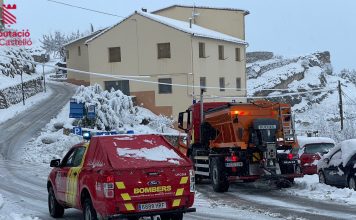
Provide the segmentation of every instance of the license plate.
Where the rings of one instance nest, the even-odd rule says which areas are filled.
[[[225,167],[242,167],[243,166],[243,162],[234,162],[230,163],[225,163]]]
[[[152,203],[140,204],[138,206],[139,210],[149,210],[164,209],[167,207],[166,204],[166,202],[160,202],[156,203]]]
[[[296,164],[296,161],[294,160],[289,161],[285,160],[287,161],[283,161],[283,164]]]

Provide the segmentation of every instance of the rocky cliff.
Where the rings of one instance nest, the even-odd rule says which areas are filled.
[[[338,139],[355,137],[356,133],[354,127],[356,115],[356,106],[353,102],[356,98],[356,71],[351,71],[345,70],[338,73],[333,71],[330,59],[330,52],[324,51],[297,57],[287,58],[279,56],[275,56],[270,52],[259,52],[247,53],[248,95],[256,97],[269,97],[270,100],[291,103],[295,114],[295,120],[297,129],[299,133],[303,133],[308,130],[313,131],[317,130],[321,135],[328,136]],[[344,106],[345,128],[343,132],[339,132],[340,128],[339,97],[337,89],[338,81],[341,81],[344,101]],[[317,91],[311,93],[312,90]]]

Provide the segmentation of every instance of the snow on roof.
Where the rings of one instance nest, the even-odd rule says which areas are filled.
[[[302,147],[307,144],[322,143],[331,143],[335,144],[335,141],[333,139],[325,137],[310,137],[302,136],[298,136],[297,139],[299,146]]]
[[[341,147],[342,155],[343,166],[346,166],[348,161],[350,160],[350,158],[356,154],[356,139],[349,139],[351,140],[346,140],[340,143]]]
[[[341,149],[341,157],[339,160],[333,161],[335,164],[334,164],[332,164],[337,166],[342,163],[343,166],[346,166],[348,162],[356,153],[356,139],[352,139],[348,140],[345,140],[338,144],[333,148],[326,154],[323,155],[323,156],[319,161],[317,165],[318,167],[318,169],[327,167],[329,165],[322,159],[327,158],[329,158],[330,159],[333,154],[334,156],[334,153]],[[339,163],[340,164],[337,164],[335,163]]]
[[[239,9],[235,8],[221,7],[203,6],[199,6],[185,5],[176,4],[171,6],[170,6],[153,11],[150,13],[156,13],[165,10],[175,7],[192,8],[209,9],[221,10],[238,11],[244,12],[245,15],[248,15],[250,12],[247,10]]]
[[[150,161],[166,161],[170,163],[179,164],[179,160],[181,160],[181,157],[172,149],[170,149],[162,145],[161,145],[150,148],[133,149],[124,147],[120,148],[117,148],[117,152],[118,156],[124,157],[128,157],[138,159],[143,158]]]
[[[241,39],[228,35],[209,29],[193,24],[191,29],[190,26],[189,22],[186,22],[173,19],[162,16],[156,15],[150,13],[142,12],[135,12],[135,13],[152,20],[168,26],[180,31],[193,35],[193,36],[213,39],[225,41],[239,44],[248,45],[246,44],[248,43]],[[108,31],[116,26],[117,26],[130,17],[134,15],[134,14],[133,14],[116,24],[108,28],[96,35],[89,39],[85,42],[86,44]]]
[[[64,47],[74,43],[83,39],[94,36],[96,35],[106,29],[101,29],[99,30],[98,30],[89,34],[78,38],[68,42],[62,46]]]

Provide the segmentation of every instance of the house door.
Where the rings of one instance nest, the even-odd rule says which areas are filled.
[[[113,88],[116,90],[120,90],[126,95],[130,95],[130,91],[129,82],[128,80],[119,80],[117,81],[105,81],[105,90],[106,90],[110,91],[112,87]]]

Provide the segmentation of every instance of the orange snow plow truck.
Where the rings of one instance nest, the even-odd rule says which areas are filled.
[[[215,192],[223,192],[228,191],[230,182],[234,182],[253,181],[259,179],[265,179],[276,182],[278,187],[289,187],[296,177],[302,177],[300,170],[300,162],[298,158],[294,158],[293,154],[287,153],[296,143],[293,125],[290,105],[266,101],[257,101],[250,103],[237,103],[217,102],[203,103],[201,99],[200,103],[193,104],[189,109],[184,112],[179,113],[178,127],[187,133],[187,149],[186,154],[190,157],[194,164],[196,179],[197,183],[204,178],[210,178]]]
[[[141,135],[92,136],[89,143],[83,143],[73,146],[62,160],[52,160],[50,166],[54,168],[49,175],[47,184],[48,192],[48,202],[50,215],[55,218],[61,218],[64,214],[64,210],[68,208],[75,208],[83,211],[85,220],[107,219],[137,219],[141,217],[158,216],[163,220],[178,220],[183,219],[183,213],[196,211],[192,207],[194,200],[194,173],[190,160],[175,148],[161,135],[146,134],[148,135]]]

